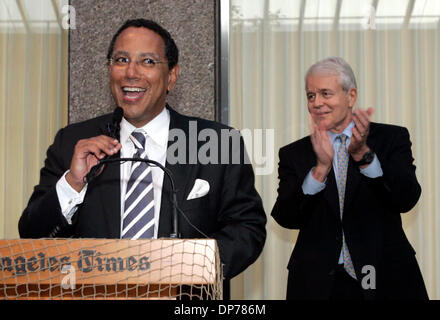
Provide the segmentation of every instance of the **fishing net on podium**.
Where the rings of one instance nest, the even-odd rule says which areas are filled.
[[[222,286],[223,274],[216,241],[211,239],[176,239],[120,240],[98,239],[41,239],[35,240],[21,239],[19,240],[0,240],[0,299],[156,299],[209,300],[222,299]]]

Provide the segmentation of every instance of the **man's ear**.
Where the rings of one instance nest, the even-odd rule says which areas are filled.
[[[352,107],[355,105],[357,98],[357,90],[356,88],[352,88],[348,91],[349,107],[353,108]]]
[[[167,92],[172,91],[177,81],[179,75],[180,69],[180,67],[177,63],[169,72],[168,83]]]

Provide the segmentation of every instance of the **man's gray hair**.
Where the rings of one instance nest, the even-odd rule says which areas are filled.
[[[307,79],[309,75],[319,74],[324,75],[339,75],[339,82],[343,90],[347,92],[352,88],[357,88],[355,76],[352,69],[348,63],[343,59],[339,57],[328,57],[319,61],[311,66],[308,70],[305,76],[305,83],[307,86]]]

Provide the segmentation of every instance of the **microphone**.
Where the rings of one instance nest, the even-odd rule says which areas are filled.
[[[115,108],[115,109],[112,116],[112,121],[111,123],[107,123],[107,132],[109,137],[119,140],[120,124],[121,121],[123,116],[123,109],[119,106]],[[92,167],[88,174],[84,178],[86,183],[90,183],[96,176],[99,171],[103,165],[100,161],[99,163]],[[108,158],[108,156],[106,156],[101,160]]]
[[[107,124],[107,131],[109,134],[109,136],[118,140],[119,140],[120,124],[121,121],[123,116],[123,110],[120,106],[116,107],[113,113],[112,120],[112,122]]]

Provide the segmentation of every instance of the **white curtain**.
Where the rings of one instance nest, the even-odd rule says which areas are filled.
[[[287,285],[287,264],[298,232],[280,228],[269,215],[276,199],[278,185],[277,170],[279,148],[308,134],[306,99],[304,91],[304,75],[307,68],[318,60],[328,56],[341,56],[352,66],[358,81],[358,108],[375,107],[373,121],[406,126],[410,132],[418,179],[422,187],[422,195],[415,208],[402,216],[406,234],[417,253],[417,258],[431,299],[440,299],[440,219],[438,213],[440,209],[440,114],[439,109],[440,45],[440,1],[432,0],[368,0],[362,1],[340,0],[262,0],[258,1],[231,0],[230,43],[230,124],[239,129],[274,129],[274,148],[275,166],[271,174],[257,176],[257,187],[262,197],[268,218],[266,244],[262,255],[257,262],[242,275],[232,281],[232,297],[238,299],[284,299]]]
[[[47,148],[52,142],[57,130],[67,123],[67,109],[68,35],[66,30],[62,29],[60,20],[56,18],[55,10],[59,10],[55,2],[50,0],[22,1],[0,0],[0,238],[18,238],[18,220],[39,178],[39,171],[42,166]],[[52,7],[54,20],[44,18]]]

